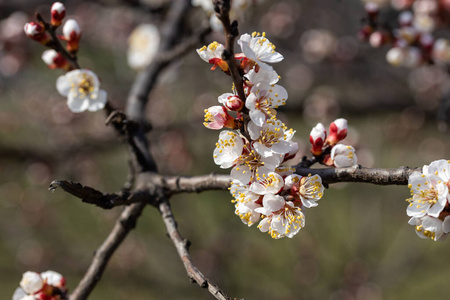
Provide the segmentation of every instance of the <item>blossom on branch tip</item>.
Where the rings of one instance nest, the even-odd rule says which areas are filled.
[[[129,45],[127,54],[127,58],[128,64],[131,68],[139,71],[148,66],[152,62],[156,55],[158,51],[160,43],[160,34],[158,28],[152,24],[141,24],[133,30],[130,36],[128,41]]]
[[[63,36],[67,43],[67,50],[71,53],[75,53],[78,51],[79,45],[79,41],[81,37],[81,30],[76,20],[72,19],[68,19],[65,23],[63,27]]]
[[[223,71],[225,72],[229,72],[229,67],[227,63],[222,59],[222,54],[224,50],[225,49],[223,45],[217,42],[213,42],[208,45],[209,46],[204,46],[201,48],[196,50],[202,60],[209,63],[214,65],[211,68],[211,70],[215,70],[218,66]]]
[[[213,106],[205,110],[205,119],[204,117],[205,122],[203,123],[206,128],[218,130],[223,128],[224,127],[235,129],[236,125],[236,123],[232,116],[229,115],[225,107],[223,106]]]
[[[351,146],[347,145],[339,144],[333,147],[331,151],[331,158],[333,162],[335,167],[349,167],[355,165],[357,162],[357,157],[355,153],[355,149]]]
[[[56,86],[59,93],[63,96],[67,97],[67,105],[72,112],[82,112],[86,110],[93,111],[97,111],[103,109],[107,101],[107,92],[99,88],[100,85],[99,80],[96,74],[89,70],[82,69],[80,70],[75,70],[68,72],[57,79]]]
[[[48,49],[43,52],[41,57],[45,64],[51,69],[61,68],[62,69],[67,70],[71,67],[70,66],[68,62],[63,56],[62,54],[58,52],[53,49]]]
[[[66,11],[64,5],[60,2],[54,2],[51,8],[51,25],[56,27],[60,25],[65,16]]]
[[[45,30],[44,26],[36,22],[29,22],[31,23],[26,23],[24,27],[24,30],[27,36],[36,41],[44,45],[48,45],[50,43],[51,39],[49,35],[45,32]]]

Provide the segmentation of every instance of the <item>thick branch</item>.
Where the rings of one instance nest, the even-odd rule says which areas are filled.
[[[87,299],[99,280],[100,280],[108,262],[114,252],[123,241],[131,229],[132,230],[135,226],[137,220],[147,203],[136,203],[125,208],[118,220],[117,220],[113,229],[107,238],[96,252],[89,268],[81,281],[70,296],[69,300],[82,300]]]
[[[231,183],[230,176],[226,175],[214,174],[208,174],[210,175],[205,175],[189,177],[179,176],[165,176],[165,187],[169,195],[188,192],[193,192],[198,193],[203,191],[212,190],[227,190]]]
[[[324,184],[328,184],[340,182],[359,182],[376,184],[381,185],[407,185],[409,176],[415,171],[421,171],[421,168],[416,168],[402,167],[394,169],[370,168],[363,167],[360,165],[356,165],[352,167],[342,168],[313,169],[305,168],[297,168],[296,173],[303,176],[306,176],[310,174],[314,175],[316,174],[320,176]]]
[[[188,276],[192,281],[197,283],[200,287],[209,289],[208,290],[216,299],[220,299],[224,300],[229,299],[220,288],[215,285],[208,280],[196,267],[193,263],[191,258],[188,252],[189,242],[182,238],[177,228],[177,225],[168,201],[162,201],[159,205],[159,209],[165,225],[169,236],[174,244],[177,250],[179,256],[187,272]]]

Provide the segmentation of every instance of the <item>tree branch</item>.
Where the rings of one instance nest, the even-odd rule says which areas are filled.
[[[167,200],[163,200],[159,205],[159,209],[163,220],[170,238],[174,244],[177,250],[179,256],[187,272],[188,276],[192,281],[197,283],[201,288],[207,288],[210,293],[217,299],[225,300],[229,299],[220,288],[209,281],[197,268],[193,263],[191,258],[188,252],[189,242],[181,237],[169,203]]]
[[[213,174],[189,177],[181,176],[165,176],[165,187],[169,195],[181,193],[191,193],[193,192],[198,193],[203,191],[212,190],[227,190],[231,183],[230,175],[225,175],[217,174],[211,173]]]
[[[123,241],[131,229],[132,230],[135,226],[138,219],[147,203],[137,203],[126,207],[116,222],[112,231],[100,247],[95,252],[93,260],[83,278],[70,296],[69,300],[82,300],[87,299],[99,280],[100,280],[108,262],[114,252]]]

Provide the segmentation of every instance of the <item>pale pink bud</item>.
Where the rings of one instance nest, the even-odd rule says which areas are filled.
[[[41,57],[44,62],[50,69],[54,69],[58,68],[65,69],[69,66],[67,60],[59,53],[53,49],[49,49],[44,51]]]
[[[230,110],[231,111],[239,111],[243,108],[244,104],[244,103],[238,96],[234,95],[229,97],[228,96],[224,104],[226,108]]]
[[[322,123],[318,123],[311,131],[310,136],[310,142],[312,145],[311,151],[313,155],[317,156],[321,154],[323,152],[322,149],[324,142],[326,138],[326,130],[323,124]]]
[[[24,27],[24,30],[27,36],[34,40],[35,40],[45,45],[46,44],[50,41],[50,38],[45,31],[45,27],[40,24],[35,22],[29,22],[31,23],[26,23]]]
[[[449,63],[450,61],[450,45],[449,41],[443,38],[439,38],[441,39],[436,40],[433,46],[432,53],[432,57],[436,62],[441,63]]]
[[[221,129],[224,127],[230,128],[234,129],[236,124],[235,123],[234,119],[229,115],[225,107],[223,106],[213,106],[205,110],[205,122],[203,123],[205,127],[216,130]]]
[[[65,286],[65,279],[61,274],[54,271],[48,270],[50,271],[43,272],[41,273],[41,277],[45,280],[47,284],[55,287],[64,288]]]
[[[379,12],[379,8],[378,4],[377,4],[373,2],[367,2],[365,6],[365,10],[369,16],[370,17],[375,17]]]
[[[376,48],[380,47],[385,44],[386,40],[386,37],[384,33],[380,31],[375,31],[377,32],[374,32],[370,35],[369,42],[372,47]]]
[[[66,12],[64,5],[60,2],[56,2],[52,5],[51,10],[51,25],[54,26],[59,26],[65,16],[65,12]]]
[[[81,30],[78,24],[75,20],[71,19],[70,19],[65,22],[65,23],[63,27],[63,33],[64,37],[67,42],[67,50],[70,52],[75,52],[78,50],[78,46],[81,35]]]
[[[28,294],[32,294],[36,293],[41,290],[44,286],[44,281],[38,273],[28,271],[23,274],[22,279],[20,283],[21,288]]]
[[[326,140],[329,145],[334,145],[345,138],[347,135],[347,120],[343,118],[339,118],[330,124],[329,129],[329,135]]]
[[[355,149],[351,146],[341,144],[337,144],[339,145],[334,146],[331,152],[331,159],[333,160],[335,167],[349,167],[355,165],[357,162],[357,157],[355,153]]]

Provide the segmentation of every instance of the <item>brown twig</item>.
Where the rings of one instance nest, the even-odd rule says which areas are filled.
[[[169,236],[175,246],[179,256],[185,268],[189,278],[194,282],[196,282],[200,287],[205,288],[217,299],[225,300],[229,299],[221,289],[217,286],[212,283],[197,269],[192,260],[188,252],[189,243],[187,240],[183,239],[178,230],[176,222],[174,218],[173,213],[167,200],[163,200],[159,205],[159,209],[163,220],[167,230]]]
[[[124,210],[116,222],[113,229],[101,246],[96,251],[93,259],[86,273],[81,281],[69,297],[70,300],[82,300],[87,299],[99,280],[100,280],[103,273],[109,260],[115,251],[125,238],[130,231],[135,227],[138,218],[142,212],[147,203],[135,203],[124,209]]]

